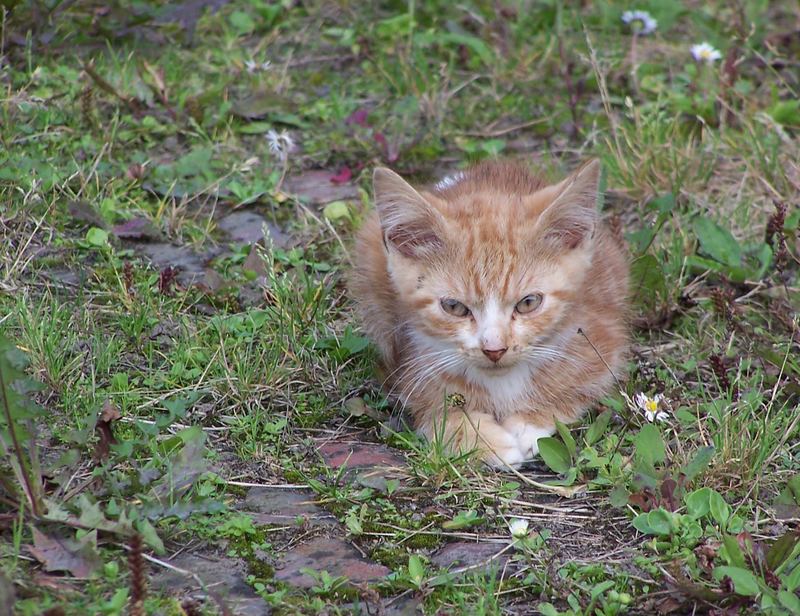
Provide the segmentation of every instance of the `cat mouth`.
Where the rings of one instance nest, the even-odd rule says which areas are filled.
[[[488,364],[483,364],[479,367],[490,373],[500,373],[504,372],[513,367],[513,364],[507,363],[499,364],[501,363],[490,363]]]

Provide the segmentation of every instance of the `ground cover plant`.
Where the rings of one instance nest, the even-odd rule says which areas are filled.
[[[295,1],[77,2],[0,2],[0,513],[0,614],[687,614],[800,614],[800,337],[798,307],[800,156],[800,15],[796,2],[556,2],[299,2]],[[484,157],[523,159],[555,179],[593,155],[604,163],[604,214],[630,247],[633,286],[629,377],[578,424],[540,442],[541,460],[517,472],[494,472],[414,436],[382,394],[373,350],[354,322],[344,286],[352,234],[369,207],[371,168],[388,165],[414,180],[434,179]]]

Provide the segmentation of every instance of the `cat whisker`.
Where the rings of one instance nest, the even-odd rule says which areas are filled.
[[[430,362],[429,361],[426,367],[421,360],[409,365],[403,373],[396,378],[394,383],[388,391],[388,396],[394,393],[397,387],[402,386],[404,390],[408,385],[407,376],[421,369],[423,374],[436,366],[441,362],[447,359],[446,357],[439,357]],[[417,375],[412,378],[412,381],[420,377]]]
[[[400,362],[399,366],[388,375],[387,378],[391,377],[400,370],[421,362],[429,360],[437,356],[449,355],[451,351],[445,350],[440,350],[421,354],[415,355],[405,361]]]
[[[419,385],[419,384],[429,379],[442,371],[449,365],[458,359],[451,355],[446,357],[439,359],[426,367],[409,382],[404,384],[403,390],[400,392],[399,397],[408,400]],[[411,391],[406,396],[406,391],[411,387]]]
[[[452,355],[435,363],[428,367],[412,381],[405,386],[398,396],[403,407],[405,409],[409,401],[417,389],[445,371],[449,368],[456,365],[462,361],[460,357]]]
[[[403,371],[396,379],[397,383],[401,382],[408,373],[418,368],[425,363],[432,360],[437,362],[439,357],[449,356],[451,352],[447,350],[441,350],[417,356],[408,361],[402,363],[388,375],[383,380],[382,386],[386,385],[389,381],[393,377],[401,370]],[[390,394],[394,387],[394,385],[390,390]]]
[[[570,364],[578,368],[585,367],[585,362],[573,356],[568,354],[562,349],[555,347],[540,345],[529,346],[529,351],[525,356],[526,359],[537,360],[545,359],[562,361]]]

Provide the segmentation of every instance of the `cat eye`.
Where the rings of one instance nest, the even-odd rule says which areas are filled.
[[[446,298],[439,301],[442,308],[446,313],[459,317],[464,317],[470,314],[470,309],[462,303],[456,300],[448,298]]]
[[[521,314],[525,314],[533,312],[542,304],[543,296],[541,293],[535,293],[527,296],[518,302],[515,307],[515,311]]]

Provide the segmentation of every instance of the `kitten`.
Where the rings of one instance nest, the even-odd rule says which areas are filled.
[[[538,454],[537,440],[555,432],[555,421],[576,421],[591,403],[604,394],[623,371],[627,346],[626,315],[628,264],[623,252],[601,221],[596,208],[599,186],[599,163],[594,160],[557,185],[547,185],[520,166],[509,163],[484,163],[446,179],[428,190],[417,190],[389,169],[376,168],[373,179],[376,206],[359,233],[355,247],[356,263],[349,286],[365,330],[380,349],[388,390],[410,414],[416,430],[430,439],[440,434],[451,451],[477,450],[489,466],[516,466]]]

